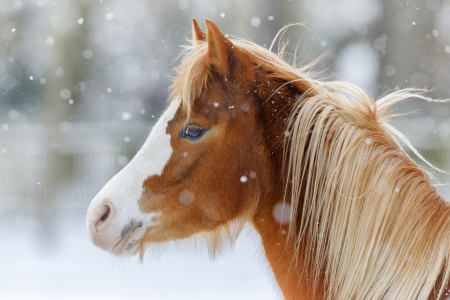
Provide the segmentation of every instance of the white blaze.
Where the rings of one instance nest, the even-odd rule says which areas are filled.
[[[161,175],[172,154],[173,150],[170,143],[171,135],[166,133],[166,131],[169,121],[173,119],[180,105],[181,101],[173,101],[155,125],[143,146],[127,166],[126,166],[105,185],[92,201],[88,209],[87,220],[88,227],[93,220],[96,209],[101,206],[111,204],[114,206],[115,212],[112,222],[101,234],[117,242],[121,237],[121,230],[133,219],[137,222],[142,222],[142,227],[136,229],[129,241],[129,243],[142,237],[148,227],[158,225],[152,221],[153,216],[158,215],[159,212],[144,213],[140,210],[138,202],[143,192],[143,184],[146,179],[155,175]]]

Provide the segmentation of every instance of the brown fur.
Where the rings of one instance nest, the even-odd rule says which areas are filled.
[[[213,255],[228,242],[232,243],[245,222],[251,222],[261,236],[266,255],[285,299],[435,299],[443,297],[450,274],[448,266],[449,256],[450,209],[431,184],[428,175],[403,152],[397,140],[408,141],[388,124],[389,108],[395,103],[413,95],[406,90],[388,95],[376,102],[359,89],[347,83],[315,81],[308,75],[305,69],[297,70],[269,51],[249,42],[227,39],[212,21],[206,20],[207,34],[193,20],[193,46],[187,46],[171,91],[171,99],[182,99],[182,106],[168,126],[173,153],[161,176],[149,177],[144,184],[144,192],[139,203],[142,212],[161,211],[159,219],[161,226],[150,227],[140,245],[141,253],[151,244],[203,234]],[[200,141],[192,142],[179,138],[178,134],[189,122],[210,129]],[[285,201],[291,208],[289,223],[279,224],[274,217],[274,206]],[[194,196],[192,204],[183,206],[179,198],[184,192]],[[356,100],[349,100],[343,93],[352,95]],[[249,179],[246,183],[240,181],[241,175]]]

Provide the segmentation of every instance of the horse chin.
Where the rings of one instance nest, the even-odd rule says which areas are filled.
[[[117,246],[110,250],[109,253],[119,257],[129,257],[133,256],[137,254],[139,249],[139,241],[137,240],[133,240],[131,241],[127,241],[127,244],[123,244],[117,247]]]
[[[128,257],[136,255],[139,249],[140,240],[142,235],[142,233],[137,233],[136,231],[137,227],[132,228],[134,229],[129,230],[129,232],[114,245],[111,250],[107,251],[111,254],[121,257]]]

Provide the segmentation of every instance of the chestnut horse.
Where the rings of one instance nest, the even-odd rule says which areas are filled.
[[[206,20],[206,34],[193,20],[193,44],[186,48],[171,89],[170,104],[152,130],[144,145],[128,165],[109,181],[93,200],[87,214],[87,224],[91,241],[104,250],[119,256],[140,254],[141,259],[147,248],[169,241],[183,239],[194,236],[202,238],[212,254],[234,241],[245,223],[250,223],[260,235],[265,253],[285,299],[444,299],[448,293],[450,250],[450,208],[432,185],[429,174],[410,159],[400,146],[402,141],[421,157],[402,135],[388,124],[392,105],[412,96],[426,99],[417,91],[403,90],[392,93],[375,102],[369,95],[351,84],[339,82],[321,82],[310,77],[306,68],[296,69],[269,50],[247,41],[227,39],[213,22]]]

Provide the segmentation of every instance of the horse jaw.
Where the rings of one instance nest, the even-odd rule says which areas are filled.
[[[143,184],[146,179],[152,176],[160,176],[171,156],[173,151],[170,141],[171,135],[166,132],[168,124],[174,117],[182,101],[178,100],[172,102],[155,125],[143,146],[127,166],[126,166],[105,185],[92,201],[89,206],[86,220],[90,241],[102,249],[118,256],[128,256],[136,254],[140,240],[149,227],[155,226],[159,223],[152,221],[153,217],[160,215],[160,212],[143,213],[140,209],[138,202],[144,192]],[[98,225],[105,207],[110,207],[110,213],[104,223]]]

